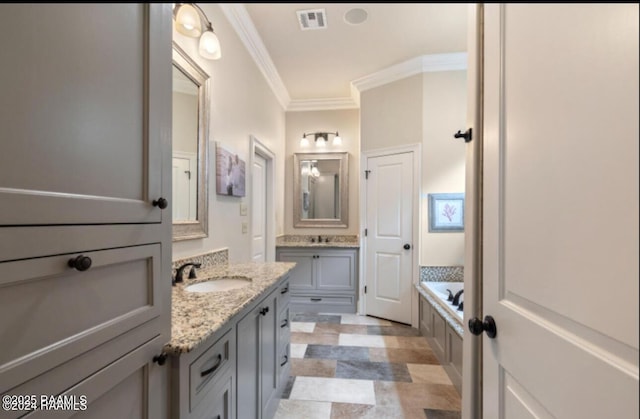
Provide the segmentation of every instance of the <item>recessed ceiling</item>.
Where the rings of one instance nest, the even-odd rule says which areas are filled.
[[[352,4],[334,3],[322,4],[300,3],[246,3],[244,6],[266,48],[292,101],[345,98],[351,96],[351,82],[411,59],[425,55],[464,52],[467,48],[467,20],[468,4],[450,3],[360,3]],[[300,30],[297,11],[324,9],[327,28],[320,30]],[[366,20],[359,24],[348,23],[346,16],[349,12],[356,21],[364,16],[362,12],[351,12],[354,8],[366,11]]]

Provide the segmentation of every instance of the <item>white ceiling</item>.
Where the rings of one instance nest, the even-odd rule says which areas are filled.
[[[435,58],[439,62],[450,53],[466,52],[468,4],[446,3],[441,4],[427,3],[248,3],[243,4],[220,4],[224,12],[249,49],[285,108],[291,109],[293,105],[315,104],[316,108],[354,107],[358,105],[359,83],[386,72],[398,73],[398,68],[410,62],[423,62]],[[296,10],[325,9],[328,28],[315,30],[300,30]],[[353,25],[345,21],[344,14],[354,8],[362,8],[368,12],[368,18],[363,24]]]

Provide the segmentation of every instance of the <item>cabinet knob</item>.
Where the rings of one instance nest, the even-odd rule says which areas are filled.
[[[161,209],[166,209],[168,205],[168,201],[164,198],[161,197],[156,200],[152,201],[152,205],[155,206],[159,207]]]
[[[67,265],[79,271],[84,271],[88,270],[91,266],[92,265],[92,261],[90,257],[80,255],[75,258],[69,260]]]
[[[160,366],[164,365],[166,361],[167,357],[166,352],[165,354],[164,352],[159,355],[154,356],[152,360],[152,361],[156,363]]]
[[[265,315],[269,312],[269,307],[267,307],[269,306],[265,307],[260,310],[260,314],[264,316]]]
[[[411,247],[411,245],[407,243],[408,244],[404,244],[403,248],[406,250],[409,250]]]

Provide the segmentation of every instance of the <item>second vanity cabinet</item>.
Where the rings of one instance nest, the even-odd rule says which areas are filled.
[[[295,262],[296,266],[291,273],[291,310],[295,312],[321,312],[356,313],[357,267],[357,249],[349,248],[314,247],[300,248],[284,248],[277,248],[276,255],[277,261],[290,262]]]

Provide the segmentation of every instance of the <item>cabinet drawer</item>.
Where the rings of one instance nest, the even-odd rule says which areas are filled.
[[[279,331],[279,348],[286,344],[290,342],[290,337],[291,329],[290,322],[289,309],[288,307],[283,310],[280,313],[278,321]]]
[[[208,393],[206,398],[208,402],[199,409],[194,415],[194,419],[230,419],[235,417],[232,411],[234,402],[233,397],[233,387],[234,383],[233,376],[230,372],[220,377]]]
[[[207,395],[211,388],[215,386],[219,377],[229,370],[235,358],[235,329],[230,329],[207,350],[193,362],[189,365],[189,377],[190,387],[189,391],[190,405],[190,409],[192,412]]]
[[[160,406],[157,400],[166,396],[158,393],[159,386],[147,385],[144,381],[161,380],[161,375],[168,366],[159,366],[151,362],[154,356],[160,353],[165,340],[159,336],[149,338],[150,332],[143,327],[139,327],[79,356],[5,393],[11,395],[53,395],[86,396],[86,409],[83,413],[87,417],[99,417],[100,413],[109,412],[109,417],[131,417],[132,412],[148,412],[148,415],[138,414],[134,417],[149,418],[159,417],[157,410]],[[35,411],[25,416],[31,418],[41,418],[52,417],[53,411]],[[0,418],[5,419],[21,417],[25,412],[0,411]],[[132,410],[127,412],[123,410],[127,404]],[[66,412],[70,417],[73,412]]]
[[[161,267],[161,244],[151,244],[142,246],[105,250],[80,252],[33,259],[0,263],[0,334],[3,338],[3,346],[0,352],[0,392],[26,381],[113,338],[160,316],[163,310],[168,310],[165,291],[158,281],[163,278]],[[68,262],[82,254],[91,260],[91,267],[83,272],[70,267]],[[161,334],[163,328],[160,324],[150,323],[157,329],[155,335]]]
[[[344,313],[355,313],[356,310],[355,295],[299,295],[293,294],[291,298],[290,308],[292,312],[321,312]]]
[[[283,281],[283,282],[279,287],[277,301],[278,310],[280,310],[284,307],[288,306],[290,300],[291,294],[289,277]]]

